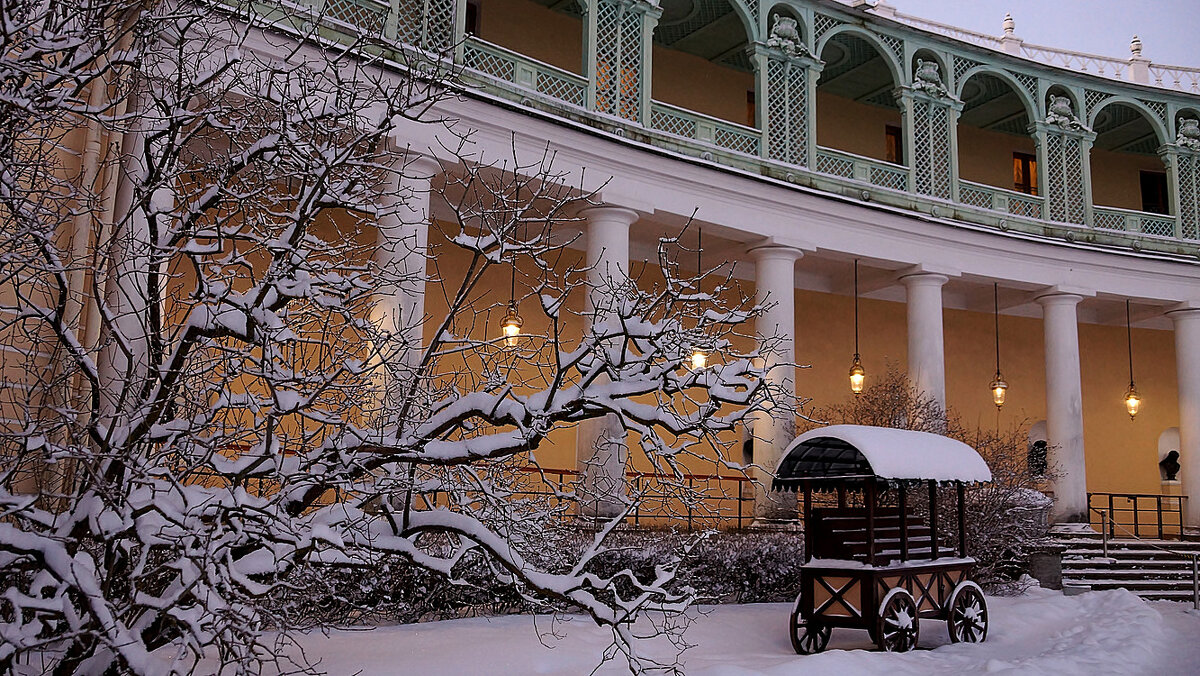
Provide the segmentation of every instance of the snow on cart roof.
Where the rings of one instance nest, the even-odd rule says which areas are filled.
[[[943,436],[924,432],[858,425],[834,425],[808,431],[795,439],[784,454],[776,470],[775,488],[794,489],[799,479],[875,476],[890,479],[984,482],[992,479],[990,469],[980,455],[968,444]]]

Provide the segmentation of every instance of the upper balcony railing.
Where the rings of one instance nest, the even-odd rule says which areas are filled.
[[[336,31],[348,25],[435,55],[453,53],[467,88],[481,89],[524,109],[561,117],[680,155],[691,156],[786,182],[940,217],[1069,241],[1194,256],[1200,253],[1200,121],[1194,122],[1200,98],[1179,92],[1150,92],[1033,67],[1023,71],[1012,56],[1059,64],[1069,69],[1120,78],[1120,68],[1150,63],[1138,56],[1129,62],[1025,44],[1010,34],[998,38],[901,14],[880,3],[872,12],[914,28],[996,50],[994,59],[867,16],[831,2],[787,0],[810,8],[809,25],[800,25],[801,44],[781,49],[775,27],[767,30],[765,17],[751,33],[755,69],[765,69],[758,80],[761,129],[735,123],[650,98],[651,63],[640,55],[649,52],[649,34],[635,21],[620,41],[644,40],[641,50],[616,51],[584,45],[585,75],[575,74],[463,32],[464,6],[448,0],[280,0],[281,4],[304,10]],[[907,166],[816,145],[817,97],[812,95],[824,64],[813,57],[823,36],[842,29],[880,38],[900,69],[895,95],[901,100]],[[957,176],[956,110],[964,104],[954,96],[961,78],[982,68],[1005,76],[1027,96],[1035,116],[1030,130],[1037,147],[1037,165],[1043,173],[1035,195],[969,181]],[[1096,134],[1088,127],[1103,100],[1134,102],[1156,120],[1167,170],[1171,216],[1092,205],[1088,153]],[[1196,89],[1200,70],[1149,66],[1145,72]],[[626,3],[609,0],[585,0],[593,10],[582,21],[602,21],[591,14],[631,11]],[[917,52],[933,52],[950,65],[940,72],[918,72]],[[1047,104],[1052,91],[1070,93],[1075,107],[1063,111]],[[604,58],[622,59],[606,65]]]
[[[1033,219],[1042,219],[1044,212],[1044,198],[1024,193],[976,183],[960,179],[959,199],[961,203],[994,211],[1002,212]]]
[[[651,108],[650,127],[674,135],[707,143],[742,154],[755,156],[760,153],[761,132],[754,128],[729,122],[679,107],[653,100]]]
[[[1015,36],[1015,26],[1010,16],[1006,16],[1003,27],[1004,35],[994,36],[895,11],[887,2],[877,2],[872,10],[875,14],[924,31],[941,35],[1036,62],[1116,80],[1122,80],[1190,93],[1200,93],[1200,68],[1157,64],[1141,56],[1142,43],[1135,37],[1131,44],[1131,57],[1125,61],[1119,58],[1027,43]]]
[[[815,169],[819,172],[848,179],[856,180],[903,193],[908,190],[909,171],[907,167],[830,148],[817,147]]]

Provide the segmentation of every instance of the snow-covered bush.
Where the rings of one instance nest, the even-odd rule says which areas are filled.
[[[419,622],[471,616],[570,610],[569,605],[523,594],[514,586],[503,582],[484,558],[473,554],[460,562],[454,579],[412,564],[398,557],[389,557],[370,567],[356,568],[315,564],[297,568],[287,579],[284,588],[267,600],[269,612],[290,626],[366,625]],[[798,533],[754,533],[722,532],[706,534],[679,562],[673,589],[690,588],[699,603],[746,603],[791,601],[798,587],[803,555],[803,537]],[[590,564],[593,573],[606,577],[626,569],[641,579],[653,579],[657,566],[670,565],[693,538],[688,534],[665,531],[619,531],[610,536],[609,550]],[[581,532],[568,547],[548,549],[542,563],[548,571],[569,568],[587,542]]]
[[[966,490],[968,553],[977,560],[975,579],[991,591],[1002,591],[1028,571],[1029,556],[1047,544],[1049,498],[1039,490],[1053,480],[1053,467],[1046,472],[1029,464],[1028,424],[1024,423],[1000,430],[965,426],[952,409],[945,411],[933,400],[914,388],[906,375],[890,365],[886,373],[850,402],[812,411],[810,419],[833,423],[873,425],[943,434],[962,441],[976,449],[988,464],[993,476],[993,482],[968,486]],[[910,491],[908,500],[912,513],[928,518],[928,499],[926,491]],[[944,515],[957,513],[955,491],[941,491],[940,513]],[[947,545],[958,547],[957,528],[943,528],[941,534]]]
[[[611,278],[589,282],[589,270],[568,265],[582,210],[597,201],[582,177],[557,171],[552,150],[489,157],[445,113],[459,86],[443,61],[364,38],[338,43],[311,15],[288,17],[288,2],[272,10],[291,36],[241,15],[235,3],[0,2],[0,394],[0,577],[0,673],[30,663],[50,673],[190,673],[205,656],[252,674],[278,654],[262,632],[330,618],[323,610],[269,601],[322,588],[322,567],[355,576],[354,603],[365,608],[391,594],[419,612],[422,580],[440,576],[466,589],[496,581],[518,597],[581,610],[609,630],[633,668],[645,668],[629,625],[643,611],[679,612],[695,597],[675,581],[678,555],[643,576],[601,565],[612,529],[637,506],[637,496],[616,496],[620,508],[564,560],[545,560],[568,536],[564,525],[578,502],[597,499],[583,483],[538,500],[517,491],[518,475],[551,433],[605,417],[641,442],[636,448],[678,505],[699,501],[682,476],[687,456],[718,450],[766,395],[756,353],[741,354],[730,339],[758,313],[728,274],[682,277],[673,263],[679,240],[662,239],[656,262],[665,275],[652,285]],[[515,346],[498,339],[498,323],[511,301],[526,315],[526,328]],[[684,367],[695,344],[719,353],[703,371]],[[404,562],[393,589],[371,586],[390,561]],[[438,313],[427,317],[405,304],[425,288]],[[585,316],[569,298],[586,294],[610,302]]]

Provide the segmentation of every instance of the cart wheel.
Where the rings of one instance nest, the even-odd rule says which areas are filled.
[[[986,640],[988,625],[988,612],[984,596],[979,586],[969,579],[958,584],[951,594],[948,606],[947,621],[950,639],[954,643],[960,642],[975,643]]]
[[[903,588],[895,587],[886,594],[879,609],[875,635],[878,646],[884,651],[895,652],[906,652],[916,647],[919,634],[919,619],[915,602],[911,594]]]
[[[821,622],[804,619],[800,611],[800,597],[796,598],[790,618],[789,631],[789,636],[793,648],[796,653],[802,655],[815,654],[823,651],[828,644],[831,635],[832,627]]]

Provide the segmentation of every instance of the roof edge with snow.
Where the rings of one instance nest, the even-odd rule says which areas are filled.
[[[834,425],[811,430],[797,437],[784,453],[776,469],[776,488],[794,487],[797,480],[805,479],[874,476],[887,479],[980,482],[991,481],[992,476],[987,464],[975,449],[963,442],[940,435],[916,431],[857,425]]]

